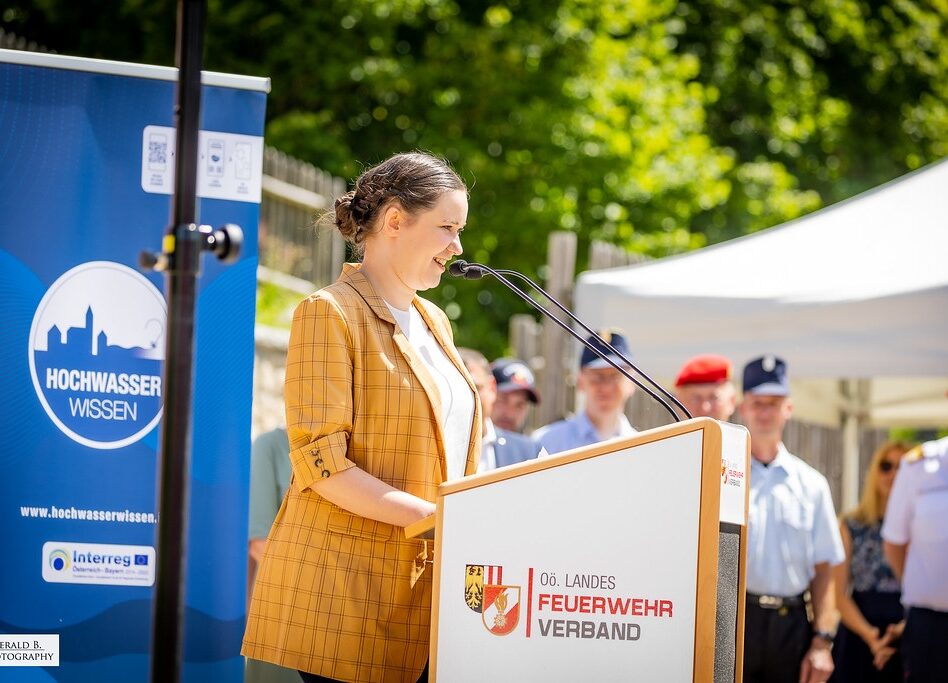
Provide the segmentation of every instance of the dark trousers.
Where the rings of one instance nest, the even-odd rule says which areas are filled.
[[[300,671],[299,674],[304,683],[342,683],[342,682],[310,673]],[[425,667],[417,683],[427,683],[428,679],[428,663],[426,663]]]
[[[924,608],[910,607],[907,615],[905,628],[902,639],[902,658],[906,683],[944,683],[948,678],[948,612],[941,612]]]
[[[801,662],[812,642],[812,630],[803,605],[778,609],[768,609],[747,602],[745,615],[743,680],[747,683],[798,683]]]

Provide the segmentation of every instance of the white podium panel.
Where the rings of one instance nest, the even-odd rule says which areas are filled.
[[[744,526],[746,522],[746,505],[748,478],[747,460],[748,436],[745,427],[727,423],[718,423],[722,433],[720,521]]]
[[[696,613],[700,579],[698,570],[701,517],[703,429],[698,429],[574,461],[566,454],[555,456],[541,470],[535,462],[520,475],[455,490],[447,486],[439,507],[432,670],[439,681],[530,680],[565,681],[693,681],[695,674]],[[713,532],[717,534],[718,500],[714,500]],[[716,540],[712,560],[717,563]]]

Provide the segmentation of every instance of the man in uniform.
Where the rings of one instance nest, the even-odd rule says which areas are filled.
[[[894,572],[902,581],[902,603],[908,609],[902,639],[902,658],[906,681],[912,683],[948,681],[948,437],[919,446],[907,454],[901,464],[889,498],[882,530],[885,556]]]
[[[744,662],[744,680],[750,683],[764,682],[811,683],[827,681],[833,669],[831,650],[836,620],[831,567],[844,560],[844,552],[829,487],[825,477],[788,451],[782,441],[783,429],[792,412],[785,361],[770,355],[753,360],[744,367],[741,416],[750,433],[752,458],[749,485],[749,499]],[[809,591],[814,621],[809,623],[803,595]]]
[[[537,405],[540,401],[539,393],[536,387],[534,375],[524,362],[517,359],[502,358],[495,361],[490,367],[496,384],[497,396],[490,417],[496,427],[512,432],[522,432],[530,405]]]
[[[493,423],[490,417],[497,394],[496,383],[487,360],[480,352],[467,348],[458,348],[459,354],[474,382],[482,405],[482,452],[477,472],[480,473],[538,457],[540,449],[539,444],[526,436],[498,428]]]
[[[571,417],[542,427],[532,436],[551,454],[585,446],[616,437],[630,436],[636,433],[625,414],[625,407],[634,390],[633,383],[612,366],[589,349],[584,347],[580,360],[580,369],[577,381],[577,390],[583,394],[585,399],[584,410]],[[628,343],[621,333],[605,331],[599,335],[626,357],[630,355]],[[620,366],[625,365],[625,361],[613,353],[594,336],[590,336],[587,341]]]
[[[675,395],[689,411],[693,417],[709,417],[721,421],[728,421],[735,411],[736,405],[736,392],[731,380],[731,362],[721,355],[705,354],[691,358],[681,368],[675,381]]]

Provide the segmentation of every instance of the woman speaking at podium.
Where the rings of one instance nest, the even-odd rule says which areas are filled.
[[[292,480],[272,528],[255,583],[242,650],[245,656],[299,670],[304,681],[426,681],[431,597],[430,547],[424,542],[406,539],[402,528],[434,513],[437,488],[442,482],[474,472],[479,454],[480,410],[473,383],[458,356],[446,314],[416,293],[437,286],[449,260],[461,253],[460,235],[468,216],[467,188],[444,161],[421,152],[396,155],[361,174],[353,190],[335,201],[334,224],[362,258],[361,264],[346,264],[339,280],[302,301],[294,313],[287,358],[285,397]]]

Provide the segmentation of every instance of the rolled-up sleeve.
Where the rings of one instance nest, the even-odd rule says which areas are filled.
[[[294,314],[288,350],[284,396],[290,449],[290,460],[296,486],[301,491],[318,481],[356,465],[347,456],[353,409],[352,389],[353,379],[352,344],[345,318],[335,303],[318,295],[300,303]]]

